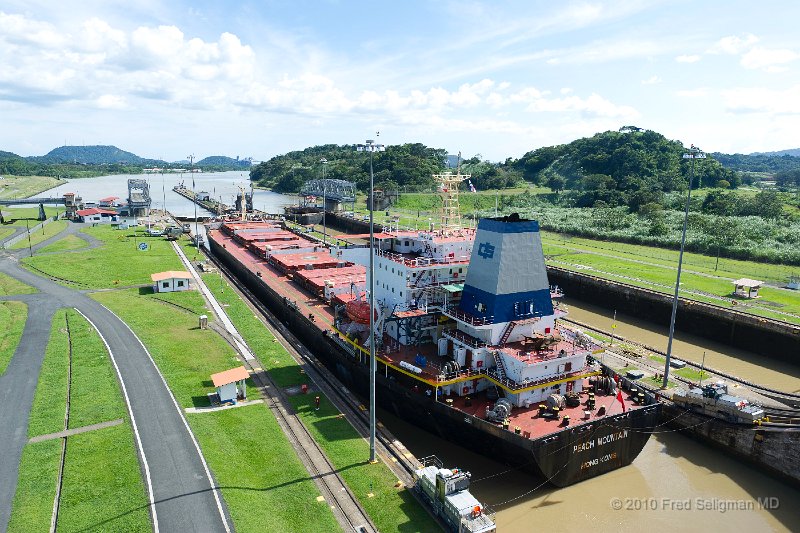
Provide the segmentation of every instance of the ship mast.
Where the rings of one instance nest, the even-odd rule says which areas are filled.
[[[457,170],[456,175],[451,172],[446,172],[442,174],[434,174],[433,178],[438,184],[438,188],[443,200],[440,213],[441,219],[441,231],[443,235],[448,235],[462,229],[459,201],[459,192],[458,188],[460,183],[470,178],[472,175],[464,175],[460,174],[461,155],[459,151]]]

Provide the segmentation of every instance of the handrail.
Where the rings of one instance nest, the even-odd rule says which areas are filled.
[[[458,309],[454,306],[438,305],[439,308],[443,314],[457,320],[476,326],[489,325],[493,323],[493,316],[483,317],[476,317]]]
[[[459,330],[446,330],[442,332],[443,337],[444,336],[463,343],[473,348],[482,348],[489,345],[485,342]]]

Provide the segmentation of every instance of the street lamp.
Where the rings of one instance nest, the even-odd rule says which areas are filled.
[[[195,189],[195,181],[193,169],[193,161],[195,157],[193,154],[186,157],[190,160],[190,174],[192,177],[192,186],[194,209],[195,235],[195,245],[199,248],[198,226],[197,217],[197,197]]]
[[[326,158],[319,159],[322,164],[323,178],[322,182],[323,188],[323,202],[322,211],[323,233],[323,244],[326,245],[326,177],[326,166],[328,162]]]
[[[385,146],[377,143],[373,140],[366,140],[364,144],[357,144],[357,151],[368,151],[370,155],[370,171],[369,202],[369,226],[370,230],[369,249],[369,317],[370,371],[369,391],[370,397],[370,462],[375,462],[376,415],[375,394],[375,381],[377,369],[375,349],[375,334],[374,321],[375,317],[374,290],[375,284],[374,253],[374,221],[373,217],[374,203],[373,151],[385,151]]]
[[[694,177],[695,159],[706,159],[706,155],[698,148],[692,144],[687,152],[683,154],[683,159],[691,159],[690,175],[688,192],[685,206],[685,210],[680,248],[676,283],[673,301],[665,363],[665,369],[663,379],[662,388],[666,389],[668,385],[668,380],[674,331],[677,309],[683,256],[685,244],[692,185]]]

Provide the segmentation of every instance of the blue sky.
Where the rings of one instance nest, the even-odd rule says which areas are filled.
[[[493,160],[518,157],[529,150],[628,125],[645,127],[710,151],[747,153],[800,147],[800,39],[795,25],[800,18],[800,2],[651,2],[439,1],[369,2],[337,1],[181,2],[97,0],[72,1],[0,0],[0,150],[38,156],[61,144],[112,144],[145,157],[179,160],[190,154],[252,157],[258,160],[316,144],[361,142],[378,131],[385,144],[414,142]]]

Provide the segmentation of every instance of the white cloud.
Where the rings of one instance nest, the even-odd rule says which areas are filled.
[[[761,47],[755,47],[743,55],[740,62],[743,67],[750,69],[763,69],[774,72],[785,70],[782,66],[799,58],[800,54],[788,49],[769,49]]]
[[[800,84],[783,90],[776,90],[764,88],[739,88],[723,91],[722,94],[727,110],[734,113],[764,113],[772,115],[800,114]]]
[[[676,95],[679,97],[684,98],[703,98],[709,95],[709,89],[704,87],[699,88],[683,90],[676,91]]]
[[[713,45],[708,51],[709,53],[716,54],[726,54],[735,55],[740,53],[749,48],[760,40],[758,37],[752,34],[745,34],[742,36],[727,36],[722,38]]]
[[[96,103],[98,108],[105,109],[123,109],[127,107],[125,100],[122,96],[106,94],[97,98]]]
[[[663,81],[659,76],[655,75],[652,76],[642,81],[641,82],[642,85],[652,85],[661,83]]]
[[[701,56],[695,54],[693,55],[680,55],[675,57],[675,61],[681,63],[693,63],[697,62],[701,60]]]

